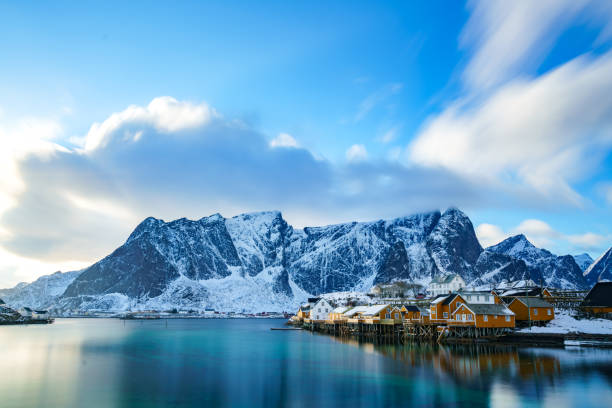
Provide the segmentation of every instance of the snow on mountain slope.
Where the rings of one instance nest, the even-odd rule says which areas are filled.
[[[67,272],[63,273],[58,271],[53,274],[43,276],[31,283],[21,283],[10,289],[0,289],[0,297],[11,307],[17,309],[24,307],[29,307],[33,309],[44,309],[53,304],[60,295],[62,295],[67,287],[82,271]]]
[[[564,289],[585,289],[589,286],[583,276],[582,271],[571,255],[557,256],[546,250],[535,247],[524,235],[520,234],[509,238],[496,245],[487,248],[487,251],[507,255],[513,258],[522,260],[526,264],[528,272],[528,277],[537,283],[541,282],[547,286],[556,287]]]
[[[589,254],[585,253],[581,254],[572,256],[582,271],[586,271],[588,268],[593,262],[593,260]]]
[[[541,278],[551,287],[582,288],[585,284],[582,272],[571,256],[558,257],[545,250],[536,248],[522,236],[514,237],[484,251],[476,238],[472,224],[468,217],[458,209],[452,208],[442,213],[437,211],[384,221],[356,222],[295,230],[285,222],[280,212],[265,212],[244,214],[228,219],[217,214],[197,220],[181,219],[169,222],[149,217],[138,225],[123,245],[106,257],[86,269],[63,288],[59,286],[54,293],[56,310],[138,310],[197,309],[212,308],[218,310],[248,312],[292,310],[309,296],[333,292],[368,291],[374,284],[402,280],[427,285],[436,274],[459,273],[469,285],[484,286],[507,280],[531,278],[537,281]]]
[[[594,285],[597,281],[612,281],[612,247],[611,247],[589,266],[584,273],[584,277],[590,285]]]

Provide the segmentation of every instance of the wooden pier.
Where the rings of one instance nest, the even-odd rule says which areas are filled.
[[[476,327],[472,324],[451,324],[439,322],[427,322],[403,320],[398,322],[392,319],[386,320],[349,319],[330,321],[317,321],[304,319],[301,327],[305,330],[343,337],[355,337],[370,340],[399,343],[412,342],[440,342],[483,341],[494,341],[513,332],[513,330],[508,328]]]

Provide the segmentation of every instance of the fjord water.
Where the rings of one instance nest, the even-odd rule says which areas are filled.
[[[284,321],[263,319],[122,321],[113,319],[59,319],[50,326],[0,326],[0,407],[285,407],[377,407],[428,406],[503,407],[527,406],[564,407],[612,407],[612,350],[588,348],[558,349],[534,349],[507,347],[414,345],[376,345],[298,331],[271,331],[269,327],[282,327]]]

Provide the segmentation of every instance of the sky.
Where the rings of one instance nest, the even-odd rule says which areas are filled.
[[[521,232],[536,245],[558,254],[588,253],[595,258],[612,245],[612,3],[608,1],[570,0],[512,1],[485,0],[462,2],[243,2],[1,2],[0,12],[0,287],[8,287],[49,273],[84,268],[121,245],[136,225],[148,215],[168,220],[184,217],[196,219],[216,213],[229,217],[243,212],[279,210],[294,227],[397,217],[456,206],[469,216],[484,247]]]

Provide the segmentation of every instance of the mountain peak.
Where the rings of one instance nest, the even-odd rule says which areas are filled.
[[[584,273],[584,276],[591,285],[599,281],[612,280],[612,247],[606,251],[599,257],[588,267]]]

